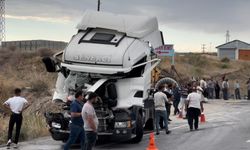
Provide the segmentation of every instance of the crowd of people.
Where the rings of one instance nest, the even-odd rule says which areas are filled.
[[[198,130],[199,119],[198,118],[204,110],[203,103],[206,102],[206,99],[220,99],[220,91],[222,91],[222,96],[224,100],[229,100],[229,80],[224,77],[221,86],[219,82],[212,79],[208,79],[208,80],[204,78],[199,81],[194,80],[184,85],[179,86],[175,83],[171,84],[163,84],[159,86],[157,90],[154,94],[155,112],[156,135],[160,135],[160,127],[165,129],[166,134],[170,134],[171,132],[168,127],[169,122],[172,121],[169,116],[171,112],[171,107],[173,104],[174,110],[174,115],[180,115],[187,119],[191,131]],[[71,122],[70,127],[70,134],[68,140],[64,146],[64,150],[68,150],[71,145],[75,143],[77,139],[80,139],[81,147],[82,150],[91,150],[97,140],[98,118],[97,118],[93,104],[97,102],[98,96],[97,94],[92,92],[87,94],[86,98],[81,90],[75,93],[75,99],[71,102],[70,106]],[[14,95],[16,96],[10,98],[2,104],[7,108],[10,109],[12,113],[10,117],[8,135],[8,139],[7,146],[9,147],[11,144],[13,142],[16,148],[19,140],[20,131],[22,124],[22,112],[29,107],[29,103],[25,98],[21,97],[21,89],[14,89]],[[234,85],[235,93],[235,99],[241,99],[240,91],[241,87],[239,82],[237,79]],[[247,85],[247,97],[250,101],[250,78],[246,83]],[[12,133],[14,125],[16,125],[15,139],[12,141]],[[82,102],[85,100],[85,103]]]
[[[205,98],[210,99],[217,99],[224,98],[222,99],[227,100],[230,98],[238,99],[242,99],[241,92],[242,87],[241,86],[239,82],[239,80],[236,80],[233,84],[232,82],[230,86],[229,79],[225,78],[224,76],[221,81],[213,80],[212,78],[208,79],[202,78],[199,82],[198,84],[201,86],[204,91],[204,94]],[[250,77],[249,79],[246,83],[247,89],[247,99],[250,100]],[[234,93],[230,93],[230,89],[234,89]],[[195,80],[194,82],[196,82]]]
[[[227,101],[230,97],[229,90],[230,87],[229,80],[223,76],[222,81],[218,81],[211,79],[207,79],[203,78],[200,80],[193,80],[188,83],[184,85],[178,86],[174,83],[175,84],[164,84],[159,86],[156,93],[154,95],[155,106],[156,114],[155,112],[156,120],[156,135],[160,134],[159,133],[159,127],[164,128],[167,134],[172,133],[168,129],[168,125],[171,120],[169,117],[172,104],[174,108],[173,114],[181,116],[183,118],[188,120],[189,128],[190,126],[190,131],[197,130],[198,128],[199,119],[198,118],[204,110],[203,103],[206,103],[210,99],[218,99],[222,98]],[[240,92],[241,87],[239,82],[240,81],[236,80],[233,87],[234,89],[234,99],[242,99]],[[247,85],[247,99],[250,100],[250,77],[246,83]]]
[[[200,86],[196,86],[195,84],[190,83],[182,87],[178,87],[176,83],[172,84],[167,84],[159,85],[157,91],[154,95],[155,106],[156,130],[156,135],[159,135],[159,127],[165,129],[166,133],[166,134],[170,134],[171,132],[168,128],[169,121],[171,121],[172,120],[168,117],[170,116],[171,105],[173,105],[174,109],[174,115],[182,115],[188,120],[189,128],[190,126],[190,131],[197,130],[198,130],[199,119],[198,119],[200,115],[203,111],[204,110],[203,103],[204,101],[203,90]],[[162,122],[161,120],[160,118],[162,118]]]

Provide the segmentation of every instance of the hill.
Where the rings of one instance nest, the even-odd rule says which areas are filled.
[[[162,58],[162,63],[160,64],[160,68],[162,71],[161,75],[162,77],[167,76],[171,76],[177,80],[183,83],[183,82],[187,82],[194,78],[197,80],[204,78],[208,79],[212,78],[212,79],[217,81],[222,82],[222,77],[225,76],[228,80],[229,78],[230,88],[230,93],[232,93],[233,95],[234,85],[235,81],[238,80],[241,86],[242,95],[246,95],[246,82],[250,76],[250,62],[244,61],[242,61],[230,60],[226,58],[221,60],[219,60],[216,56],[207,54],[200,54],[188,53],[190,54],[181,55],[177,55],[175,59],[175,68],[180,76],[180,78],[175,74],[171,73],[171,66],[169,58]]]

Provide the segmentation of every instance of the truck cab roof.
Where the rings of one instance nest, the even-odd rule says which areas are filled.
[[[89,28],[101,28],[106,29],[115,30],[119,32],[126,33],[127,36],[138,38],[142,38],[155,31],[158,30],[158,25],[157,18],[155,17],[142,16],[122,15],[115,14],[104,12],[99,12],[90,10],[86,10],[81,21],[78,24],[76,28],[79,30],[86,30]]]

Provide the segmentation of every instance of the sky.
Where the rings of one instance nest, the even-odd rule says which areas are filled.
[[[246,42],[250,42],[249,36],[250,34],[250,21],[249,17],[250,11],[249,7],[250,5],[250,0],[101,0],[101,11],[125,14],[152,16],[157,16],[160,30],[163,31],[164,39],[166,44],[174,44],[175,51],[184,52],[202,52],[202,45],[205,44],[205,52],[212,52],[217,51],[215,47],[225,43],[226,39],[226,31],[230,30],[230,40],[238,39]],[[6,0],[6,40],[22,40],[41,39],[56,40],[68,42],[71,38],[71,36],[77,32],[76,25],[80,20],[85,10],[89,9],[96,10],[97,6],[97,0]]]

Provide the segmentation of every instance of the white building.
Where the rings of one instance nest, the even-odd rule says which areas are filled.
[[[250,60],[250,44],[247,43],[239,40],[235,40],[218,46],[216,47],[218,52],[218,57],[221,59],[226,57],[232,60]]]

